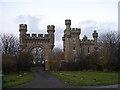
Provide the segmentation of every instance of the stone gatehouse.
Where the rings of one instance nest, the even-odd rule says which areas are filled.
[[[26,33],[27,31],[27,25],[25,24],[21,24],[19,25],[20,37],[20,48],[21,48],[23,52],[31,52],[32,49],[38,47],[40,47],[42,50],[43,48],[43,50],[45,54],[45,70],[49,70],[49,64],[48,60],[49,62],[49,57],[52,50],[54,46],[54,38],[55,26],[53,25],[49,25],[47,26],[47,30],[48,34],[43,34],[45,35],[41,34],[33,34],[31,35]]]

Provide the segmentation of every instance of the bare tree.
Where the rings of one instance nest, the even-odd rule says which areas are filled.
[[[118,65],[118,58],[117,55],[119,46],[118,48],[118,43],[119,37],[118,39],[118,34],[114,32],[113,34],[113,32],[109,32],[109,33],[102,35],[101,36],[99,41],[100,41],[99,45],[100,49],[99,47],[100,51],[100,65],[104,67],[103,68],[108,70],[108,69],[112,70],[116,70],[116,69]]]
[[[59,48],[54,48],[50,56],[50,60],[49,61],[50,65],[50,69],[56,71],[60,69],[61,65],[61,60],[64,60],[64,52]]]
[[[31,53],[32,53],[34,60],[34,61],[36,64],[40,62],[42,65],[42,61],[45,60],[45,56],[44,52],[41,48],[37,47],[33,49]]]
[[[101,50],[102,46],[106,44],[113,49],[118,49],[117,48],[118,44],[118,38],[119,40],[118,35],[118,33],[116,32],[108,32],[110,33],[103,34],[100,36],[99,41],[99,46]],[[114,51],[116,50],[112,50]]]
[[[18,38],[12,34],[4,34],[6,33],[0,35],[0,36],[2,44],[2,54],[13,54],[14,55],[18,53],[19,50],[20,52],[19,42]]]

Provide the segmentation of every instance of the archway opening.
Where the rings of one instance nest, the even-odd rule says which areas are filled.
[[[41,69],[45,70],[45,53],[43,49],[39,47],[36,47],[32,49],[31,52],[31,53],[33,57],[33,62],[32,60],[33,64],[33,67],[41,67]]]

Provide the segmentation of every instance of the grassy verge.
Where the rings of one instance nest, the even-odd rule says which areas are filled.
[[[56,72],[46,71],[47,73],[55,76],[64,82],[65,82],[71,85],[82,86],[88,86],[103,85],[109,85],[118,84],[118,73],[112,72],[93,72],[79,71],[60,71]]]
[[[22,84],[32,81],[34,78],[34,76],[32,72],[24,72],[26,73],[23,72],[21,73],[12,74],[4,75],[3,82],[3,88],[7,88],[11,87]]]

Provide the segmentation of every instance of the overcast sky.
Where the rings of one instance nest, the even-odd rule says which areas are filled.
[[[82,31],[81,32],[80,38],[81,38],[86,34],[88,38],[92,39],[92,34],[95,29],[96,29],[99,34],[100,36],[100,34],[112,31],[117,31],[118,25],[118,1],[120,0],[1,0],[0,3],[0,33],[12,33],[19,37],[19,24],[24,23],[22,24],[26,23],[28,26],[28,33],[43,33],[43,34],[47,33],[47,25],[55,25],[56,29],[55,34],[55,47],[59,47],[61,48],[63,47],[62,38],[65,27],[65,19],[71,19],[72,23],[71,27],[74,28],[81,28]]]

